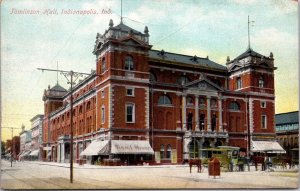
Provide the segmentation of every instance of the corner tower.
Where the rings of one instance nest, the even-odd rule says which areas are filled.
[[[96,56],[97,90],[97,107],[96,126],[100,128],[100,133],[107,138],[112,140],[116,139],[120,140],[124,139],[137,140],[145,140],[149,138],[148,132],[149,130],[149,68],[148,63],[149,51],[152,47],[149,44],[149,31],[147,25],[144,29],[144,33],[138,31],[129,27],[122,22],[115,27],[112,19],[110,20],[108,29],[102,35],[98,33],[96,37],[95,47],[93,52]]]
[[[247,107],[246,108],[247,118],[245,126],[247,126],[247,130],[245,132],[248,136],[248,147],[251,151],[251,145],[253,141],[275,141],[275,122],[274,118],[275,114],[275,101],[274,78],[274,71],[277,69],[274,66],[274,60],[272,52],[270,53],[269,57],[260,54],[248,47],[247,51],[240,55],[232,61],[228,58],[226,63],[229,75],[229,90],[233,91],[237,94],[244,95]]]

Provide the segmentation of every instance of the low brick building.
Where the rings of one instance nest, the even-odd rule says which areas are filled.
[[[286,150],[288,155],[291,155],[291,149],[299,149],[299,113],[298,111],[295,111],[291,112],[277,114],[275,115],[276,127],[276,138],[282,147]]]
[[[253,141],[273,141],[275,137],[274,123],[275,107],[274,84],[274,60],[272,52],[269,56],[262,55],[249,48],[233,60],[228,57],[224,65],[219,64],[206,57],[173,53],[162,50],[153,50],[150,44],[148,26],[142,33],[129,27],[122,22],[115,26],[111,19],[107,30],[102,34],[97,34],[94,51],[96,57],[95,70],[92,75],[79,82],[73,90],[74,107],[73,111],[74,145],[74,159],[84,158],[93,161],[99,158],[118,158],[123,163],[135,164],[146,160],[161,164],[166,163],[180,163],[192,157],[201,157],[201,149],[223,145],[237,146],[243,148],[250,154],[253,147]],[[70,92],[58,84],[45,90],[43,98],[45,105],[43,128],[43,147],[50,152],[43,157],[60,162],[68,162],[70,158]]]

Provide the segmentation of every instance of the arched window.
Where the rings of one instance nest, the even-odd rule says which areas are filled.
[[[211,99],[211,107],[217,107],[217,100],[215,99]]]
[[[79,109],[79,114],[82,114],[82,106],[80,106]]]
[[[88,109],[86,110],[90,110],[91,108],[91,104],[90,100],[87,104],[86,108]]]
[[[230,111],[231,110],[238,111],[240,110],[240,105],[236,102],[231,102],[229,106]]]
[[[158,102],[159,105],[171,105],[172,103],[172,102],[169,96],[165,95],[163,95],[159,97]]]
[[[102,58],[101,67],[101,72],[103,73],[106,69],[106,62],[105,58]]]
[[[160,150],[160,158],[163,159],[165,158],[164,153],[164,145],[161,145]]]
[[[241,77],[237,77],[236,82],[236,89],[241,89],[242,87],[242,81]]]
[[[178,78],[177,82],[179,85],[183,85],[189,82],[190,82],[189,78],[185,76],[182,76]]]
[[[157,81],[157,79],[154,73],[150,72],[150,83],[153,83]]]
[[[264,87],[264,80],[262,76],[259,78],[259,87],[262,88]]]
[[[194,104],[194,100],[193,97],[189,96],[187,98],[187,105],[193,105]]]
[[[172,148],[171,150],[171,145],[168,145],[167,147],[167,151],[166,155],[167,153],[166,157],[167,159],[171,159],[171,154]]]
[[[134,70],[134,66],[133,59],[131,56],[126,56],[125,61],[125,70],[132,71]]]

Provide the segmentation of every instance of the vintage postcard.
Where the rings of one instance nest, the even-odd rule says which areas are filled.
[[[1,0],[1,107],[0,111],[1,137],[1,189],[72,189],[152,189],[299,189],[299,75],[298,0],[84,0],[70,1],[48,0]]]

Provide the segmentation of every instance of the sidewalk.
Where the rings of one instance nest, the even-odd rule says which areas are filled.
[[[149,165],[141,166],[143,165],[137,166],[103,166],[87,164],[80,165],[77,163],[73,163],[73,168],[76,169],[126,169],[147,168],[161,168],[189,168],[189,164],[179,165]],[[250,168],[250,172],[266,173],[273,172],[296,172],[299,170],[298,167],[294,167],[290,169],[289,168],[285,169],[279,168],[272,168],[268,169],[265,171],[261,171],[261,166],[258,166],[258,171],[255,170],[255,166],[251,164]],[[47,162],[42,161],[23,161],[17,163],[32,163],[40,165],[55,166],[65,168],[70,168],[70,163]],[[207,167],[202,166],[202,172],[208,172]],[[245,165],[245,170],[241,173],[245,173],[249,172],[247,167]],[[196,170],[196,166],[192,166],[192,171]],[[232,173],[237,172],[239,171],[236,171],[232,172],[222,172],[225,173]]]

